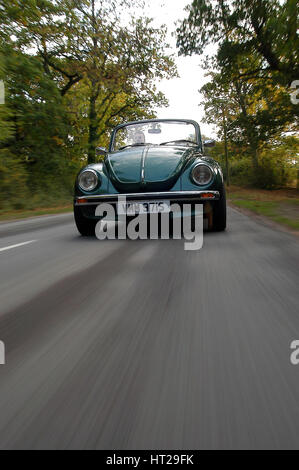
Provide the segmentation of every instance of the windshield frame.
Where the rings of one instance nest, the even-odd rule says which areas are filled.
[[[109,149],[109,153],[118,152],[119,150],[120,149],[114,150],[114,145],[117,131],[122,128],[128,126],[138,124],[138,123],[143,124],[151,123],[156,122],[170,122],[174,123],[176,122],[180,123],[181,122],[189,124],[191,124],[195,127],[196,143],[200,148],[202,153],[203,151],[203,147],[201,135],[200,128],[199,124],[196,121],[187,119],[159,119],[158,118],[154,119],[142,120],[127,122],[119,125],[115,127],[112,133],[110,141]]]

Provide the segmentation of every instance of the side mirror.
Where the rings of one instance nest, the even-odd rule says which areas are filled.
[[[106,156],[108,152],[106,148],[102,147],[97,147],[96,150],[96,155],[99,156]]]
[[[215,140],[207,140],[205,141],[204,142],[204,146],[207,147],[215,147],[216,143]]]

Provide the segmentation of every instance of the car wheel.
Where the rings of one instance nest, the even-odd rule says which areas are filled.
[[[225,231],[226,227],[226,197],[225,188],[224,185],[221,191],[220,190],[221,195],[219,200],[220,201],[214,202],[213,209],[213,226],[212,230],[215,231]]]
[[[81,208],[74,206],[74,216],[76,225],[79,232],[82,236],[95,236],[95,228],[97,221],[86,218],[82,213]]]

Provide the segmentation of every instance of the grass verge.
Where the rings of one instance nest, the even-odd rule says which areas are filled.
[[[30,210],[24,210],[4,211],[0,211],[0,221],[8,221],[27,218],[38,216],[47,215],[66,213],[72,211],[72,204],[65,205],[56,207],[44,208],[38,208]]]
[[[299,232],[299,191],[294,189],[276,190],[262,190],[246,188],[231,187],[227,189],[228,201],[233,205],[237,207],[246,209],[254,213],[268,218],[286,227]]]

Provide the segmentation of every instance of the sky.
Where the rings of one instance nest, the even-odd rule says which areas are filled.
[[[176,56],[175,60],[177,65],[180,78],[176,78],[168,80],[163,80],[157,85],[159,90],[163,92],[169,101],[169,107],[157,110],[158,117],[165,118],[184,118],[193,119],[199,123],[203,134],[208,137],[216,137],[216,131],[214,126],[203,123],[204,109],[198,105],[202,98],[198,91],[208,79],[205,75],[206,72],[200,67],[203,57],[198,56],[186,57],[178,57],[178,51],[175,44],[175,38],[171,36],[171,32],[175,31],[175,23],[179,20],[187,16],[184,7],[192,2],[189,0],[150,0],[150,5],[146,10],[146,15],[153,18],[155,26],[166,24],[168,28],[168,41],[171,46],[171,52]]]

